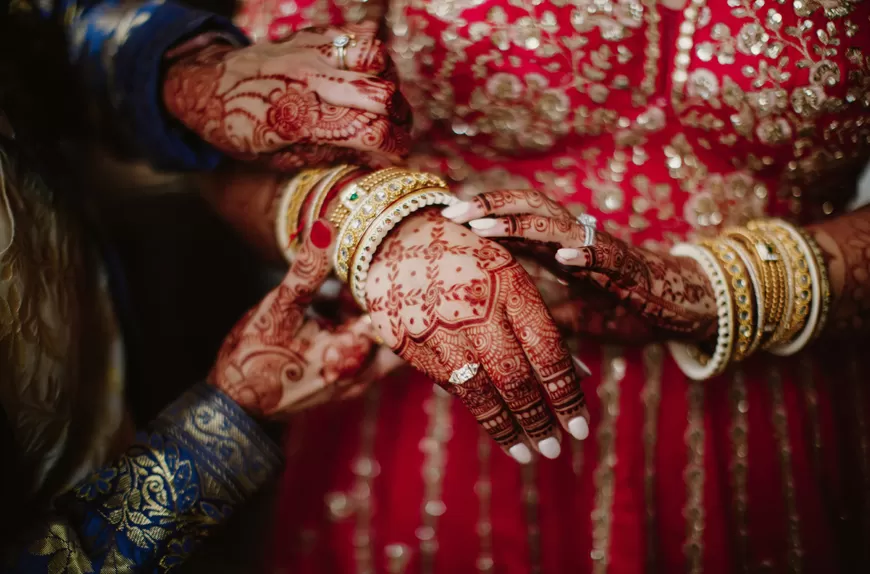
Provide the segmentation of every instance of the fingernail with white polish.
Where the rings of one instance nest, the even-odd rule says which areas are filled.
[[[573,361],[575,365],[584,376],[591,376],[591,371],[586,364],[581,361],[578,357],[572,356]]]
[[[532,456],[530,451],[525,444],[519,443],[510,448],[509,452],[514,459],[518,462],[522,464],[527,464],[531,462]]]
[[[589,434],[589,429],[588,424],[584,418],[580,417],[577,417],[569,421],[568,426],[568,430],[575,439],[580,440],[585,440]]]
[[[473,229],[478,230],[487,230],[493,228],[496,224],[496,220],[489,218],[483,218],[470,221],[469,224]]]
[[[580,252],[578,250],[570,248],[562,248],[557,251],[556,254],[559,258],[563,260],[568,261],[578,258],[580,256]]]
[[[538,448],[542,455],[549,459],[554,459],[558,457],[561,451],[561,448],[558,440],[554,437],[550,437],[538,443]]]
[[[468,211],[469,205],[467,202],[462,202],[452,205],[442,210],[442,215],[448,219],[452,219],[462,215]]]

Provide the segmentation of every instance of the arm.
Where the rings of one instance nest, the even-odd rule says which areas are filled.
[[[254,418],[278,420],[329,399],[353,396],[361,383],[383,375],[396,364],[373,347],[369,321],[359,319],[334,328],[306,317],[305,308],[329,271],[328,255],[334,235],[326,224],[314,223],[310,239],[302,243],[296,262],[280,285],[239,321],[223,343],[207,382],[188,392],[162,413],[118,462],[98,470],[54,503],[51,515],[29,542],[15,549],[10,561],[0,561],[13,572],[147,572],[167,570],[181,562],[279,469],[280,456]]]
[[[870,334],[870,206],[819,224],[813,225],[808,228],[822,249],[825,257],[831,287],[832,305],[826,332],[830,336],[846,334]]]
[[[166,570],[184,561],[203,538],[209,535],[276,473],[280,465],[280,454],[256,423],[233,401],[213,387],[202,384],[183,395],[157,418],[120,460],[95,472],[57,502],[52,516],[11,562],[11,572],[109,572]]]

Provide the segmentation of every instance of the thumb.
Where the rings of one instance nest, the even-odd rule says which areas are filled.
[[[319,219],[312,224],[309,234],[304,240],[289,271],[282,282],[282,287],[289,289],[296,299],[309,298],[316,292],[331,273],[331,257],[335,232],[333,227],[325,220]]]

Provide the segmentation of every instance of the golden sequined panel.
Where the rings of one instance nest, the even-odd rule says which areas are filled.
[[[799,0],[688,0],[677,10],[652,0],[389,0],[385,18],[392,54],[415,112],[419,146],[411,164],[452,178],[456,192],[464,196],[503,187],[534,187],[573,207],[574,211],[596,213],[610,232],[639,243],[668,243],[690,235],[715,233],[723,227],[766,214],[815,218],[841,211],[855,191],[857,178],[870,155],[870,2]],[[354,0],[247,0],[238,21],[252,32],[277,38],[302,27],[379,18],[381,2]]]
[[[68,485],[103,458],[104,452],[121,419],[121,350],[105,280],[84,248],[81,229],[59,207],[57,199],[38,176],[16,166],[0,148],[0,401],[26,467],[19,471],[31,473],[34,486],[58,489]]]

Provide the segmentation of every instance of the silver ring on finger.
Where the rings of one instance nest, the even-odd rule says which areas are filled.
[[[474,377],[478,372],[480,365],[476,363],[468,363],[457,369],[452,372],[449,378],[449,383],[459,386],[463,385]]]
[[[578,223],[584,228],[585,232],[583,247],[590,247],[595,243],[597,223],[597,219],[592,215],[584,213],[576,217]]]
[[[348,46],[350,46],[352,41],[352,36],[345,34],[343,34],[336,37],[333,41],[333,45],[336,49],[338,58],[338,68],[341,70],[347,70],[346,55]]]

